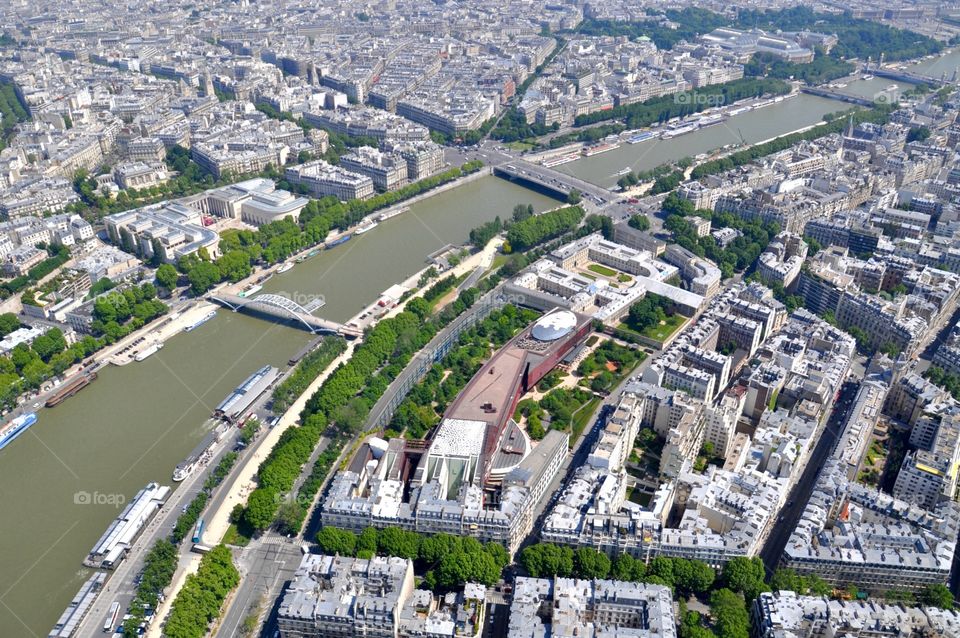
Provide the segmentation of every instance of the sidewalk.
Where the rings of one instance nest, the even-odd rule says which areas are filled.
[[[349,341],[345,351],[335,359],[331,363],[281,417],[280,421],[261,438],[252,454],[246,456],[241,466],[233,470],[227,479],[228,491],[220,507],[206,516],[207,523],[204,536],[209,539],[211,545],[219,544],[229,526],[228,516],[236,504],[245,503],[248,495],[257,486],[254,478],[259,468],[260,463],[271,451],[285,430],[295,425],[307,401],[334,370],[351,357],[356,346],[357,341]],[[200,555],[187,553],[188,563],[182,557],[173,581],[165,600],[158,606],[157,619],[164,619],[169,612],[170,607],[183,585],[187,575],[196,571],[200,561]],[[148,638],[161,636],[160,622],[155,622],[146,634]]]

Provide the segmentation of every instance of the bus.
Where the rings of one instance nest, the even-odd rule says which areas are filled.
[[[204,522],[202,518],[199,518],[192,539],[192,543],[200,543],[203,531],[204,526]]]
[[[111,605],[102,629],[104,633],[112,633],[116,625],[120,609],[120,604],[118,601],[114,601]]]

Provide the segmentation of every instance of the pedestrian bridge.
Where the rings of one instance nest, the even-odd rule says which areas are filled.
[[[265,293],[249,297],[245,297],[221,292],[210,296],[210,300],[230,309],[235,312],[244,311],[250,314],[263,316],[288,322],[295,326],[303,328],[312,334],[335,334],[351,339],[363,335],[360,330],[335,322],[317,317],[311,314],[309,310],[291,299],[278,295]]]

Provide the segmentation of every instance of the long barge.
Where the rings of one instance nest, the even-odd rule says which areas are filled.
[[[225,432],[225,426],[222,424],[217,424],[214,429],[207,433],[186,459],[177,465],[173,473],[172,478],[173,482],[180,482],[186,479],[196,468],[210,460],[212,448],[222,439]]]
[[[57,392],[47,399],[45,403],[45,407],[50,408],[54,407],[69,398],[94,381],[97,377],[97,371],[86,373],[67,382],[60,387]]]
[[[271,365],[265,365],[252,374],[218,405],[214,411],[214,418],[222,419],[232,422],[236,421],[273,383],[279,375],[279,370]]]
[[[37,417],[35,413],[31,412],[18,416],[0,429],[0,449],[4,448],[30,427],[37,422]]]
[[[114,569],[124,558],[136,539],[151,519],[162,506],[170,494],[170,488],[153,482],[138,492],[117,518],[113,521],[85,558],[83,564],[89,567],[101,569]],[[92,503],[92,495],[87,492],[78,493],[79,503]],[[116,504],[122,504],[121,500]]]

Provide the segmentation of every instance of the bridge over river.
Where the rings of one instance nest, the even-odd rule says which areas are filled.
[[[362,331],[342,324],[314,316],[309,309],[304,307],[292,300],[282,296],[273,294],[261,294],[250,297],[243,297],[233,294],[220,292],[209,296],[210,300],[234,311],[244,311],[250,314],[283,321],[306,330],[312,334],[335,334],[352,339],[362,335]]]
[[[512,181],[526,182],[561,195],[565,197],[574,189],[581,193],[583,202],[597,206],[602,207],[616,199],[616,195],[609,190],[578,178],[547,167],[532,164],[522,160],[516,160],[499,165],[494,168],[494,174]]]

